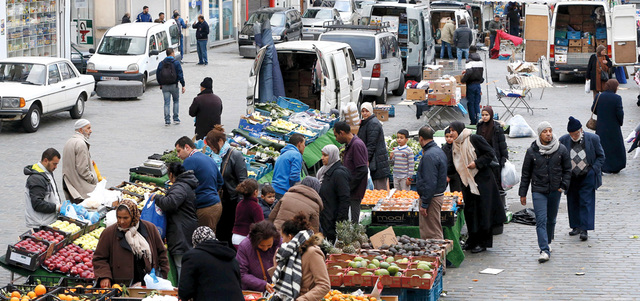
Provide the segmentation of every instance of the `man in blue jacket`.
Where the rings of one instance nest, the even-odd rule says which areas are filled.
[[[179,46],[180,54],[180,60],[179,60],[182,64],[182,60],[185,56],[183,44],[183,29],[184,29],[188,28],[183,18],[181,18],[179,13],[178,10],[174,10],[173,15],[173,17],[180,30],[180,42]]]
[[[302,154],[304,153],[305,145],[305,137],[296,133],[291,136],[288,144],[281,150],[281,154],[277,159],[274,168],[272,181],[272,185],[276,193],[276,200],[280,200],[285,193],[289,190],[289,188],[301,180],[300,174],[302,169],[303,159]]]
[[[208,23],[204,20],[204,16],[199,14],[197,22],[192,23],[192,28],[196,30],[197,48],[198,58],[199,60],[198,65],[208,65],[207,48],[207,44],[209,31],[209,27]]]
[[[138,14],[137,19],[136,17],[136,22],[153,22],[151,15],[149,13],[149,8],[148,6],[144,6],[142,12]]]
[[[567,127],[568,134],[563,135],[559,140],[569,152],[569,156],[571,161],[571,179],[568,190],[566,191],[569,223],[572,230],[569,235],[574,236],[579,234],[582,241],[588,240],[588,230],[593,230],[595,221],[595,193],[602,183],[602,174],[601,169],[605,159],[605,155],[601,145],[599,136],[591,133],[583,132],[581,122],[570,115]]]
[[[420,197],[420,216],[419,223],[420,235],[422,239],[443,239],[443,232],[441,224],[441,208],[443,203],[444,195],[443,194],[447,186],[447,156],[433,140],[434,130],[428,126],[424,126],[419,131],[419,142],[423,148],[423,155],[420,161],[417,173],[417,191]]]
[[[164,99],[164,117],[166,126],[170,125],[171,118],[170,109],[171,98],[173,97],[173,120],[176,125],[180,124],[179,113],[179,89],[178,84],[179,82],[182,86],[181,92],[184,94],[186,90],[185,86],[185,82],[183,74],[183,70],[179,61],[174,58],[174,50],[171,48],[166,48],[166,58],[159,63],[156,73],[157,80],[163,93]],[[166,69],[163,73],[163,68],[170,68],[173,64],[173,70]]]

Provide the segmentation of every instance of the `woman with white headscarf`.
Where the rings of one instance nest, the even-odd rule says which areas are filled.
[[[336,236],[335,227],[337,221],[348,220],[348,216],[350,200],[350,188],[349,184],[351,179],[350,172],[340,161],[339,149],[334,145],[327,145],[322,150],[322,159],[323,165],[316,175],[322,184],[319,193],[323,201],[324,208],[320,215],[320,223],[323,234],[331,241],[334,241]]]

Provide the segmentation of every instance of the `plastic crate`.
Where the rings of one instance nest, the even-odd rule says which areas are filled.
[[[7,264],[19,267],[28,270],[33,271],[37,270],[47,257],[54,253],[50,243],[44,240],[39,241],[47,246],[47,249],[41,253],[38,254],[21,249],[17,248],[13,245],[8,245],[6,253],[5,258]]]
[[[277,105],[283,108],[288,109],[295,112],[303,112],[309,110],[310,107],[307,105],[298,100],[293,98],[289,98],[280,96],[277,100]]]
[[[248,132],[262,132],[266,126],[267,127],[270,123],[271,122],[266,121],[262,123],[254,124],[248,122],[246,118],[247,117],[242,117],[239,122],[239,124],[238,128],[239,128]]]
[[[106,301],[110,300],[117,295],[118,291],[117,289],[99,288],[83,288],[79,287],[77,288],[60,288],[52,293],[48,293],[42,298],[39,300],[46,301],[58,301],[63,300],[58,297],[61,294],[69,295],[73,297],[77,297],[80,299],[85,298],[89,299],[93,301]]]
[[[84,287],[89,286],[87,285],[95,286],[96,282],[95,279],[84,278],[74,277],[64,277],[60,282],[60,286],[63,287],[68,287],[72,288],[81,285]]]
[[[54,245],[53,250],[55,252],[61,249],[67,244],[68,240],[68,234],[65,232],[52,228],[48,226],[41,226],[39,230],[50,231],[57,233],[63,236],[64,238],[56,244]],[[34,233],[32,230],[28,230],[28,231],[20,235],[20,239],[24,239],[28,237],[32,238],[33,239],[43,241],[48,241],[38,237],[34,236],[35,231]]]
[[[441,266],[434,281],[431,289],[427,290],[417,289],[408,289],[404,291],[404,299],[400,297],[400,300],[413,301],[434,301],[439,300],[440,295],[443,290],[443,281],[442,283],[443,270]]]
[[[8,292],[9,294],[14,291],[18,291],[21,295],[25,295],[29,292],[35,290],[36,285],[25,285],[9,284],[1,288],[0,287],[0,291]],[[56,286],[45,286],[47,293],[41,297],[34,299],[39,301],[42,300],[46,300],[45,296],[51,292],[56,292],[59,288]],[[9,300],[12,298],[3,294],[0,294],[0,300]]]
[[[38,275],[37,275],[29,275],[26,280],[25,285],[36,285],[40,284],[51,287],[60,286],[62,282],[65,277],[61,276]]]

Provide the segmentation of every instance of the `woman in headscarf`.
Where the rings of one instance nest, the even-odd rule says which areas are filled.
[[[501,194],[501,199],[504,207],[506,208],[504,197],[506,196],[501,184],[501,172],[504,165],[508,158],[508,151],[504,131],[499,123],[494,120],[494,113],[491,106],[485,106],[481,112],[481,120],[477,126],[477,134],[483,137],[492,147],[496,156],[497,161],[500,165],[493,168],[495,179]]]
[[[473,134],[470,129],[466,129],[462,122],[457,121],[450,124],[451,137],[455,140],[452,147],[452,162],[462,182],[462,190],[465,203],[464,213],[469,233],[469,237],[465,248],[474,253],[482,252],[492,247],[492,232],[493,227],[501,227],[506,219],[504,209],[501,203],[498,188],[491,165],[498,164],[494,161],[495,155],[493,149],[481,136]]]
[[[624,114],[621,96],[617,95],[618,81],[614,79],[610,79],[604,86],[604,91],[597,96],[591,108],[593,112],[597,117],[596,134],[600,137],[602,146],[605,153],[605,162],[602,168],[602,172],[609,173],[617,173],[626,167],[626,152],[623,137],[621,131],[621,127],[623,124]]]
[[[587,70],[585,76],[587,80],[590,80],[590,90],[592,90],[594,99],[599,92],[606,90],[604,86],[607,80],[603,80],[601,76],[603,72],[607,74],[609,73],[609,69],[612,67],[612,63],[607,54],[607,48],[603,45],[599,45],[596,49],[596,53],[591,55],[588,63]]]
[[[314,232],[319,232],[320,223],[319,220],[320,213],[324,208],[322,200],[319,194],[321,184],[317,178],[308,176],[298,184],[291,187],[276,204],[269,216],[269,220],[273,223],[280,232],[284,222],[291,219],[299,213],[302,212],[306,214],[309,221]]]
[[[236,257],[236,252],[228,246],[227,242],[221,242],[217,240],[214,232],[208,226],[200,226],[193,232],[192,242],[195,247],[184,254],[183,261],[183,270],[179,285],[178,293],[181,300],[189,300],[200,301],[221,299],[228,300],[244,300],[241,285],[241,279],[239,267]]]
[[[117,223],[106,228],[100,237],[93,258],[94,273],[101,288],[110,288],[114,283],[129,282],[133,279],[133,283],[143,282],[144,276],[153,269],[160,275],[166,278],[170,269],[166,249],[158,231],[154,224],[140,219],[140,211],[135,203],[126,199],[121,201],[116,210]]]
[[[325,146],[322,150],[322,159],[323,165],[318,172],[317,176],[321,183],[319,194],[322,200],[324,208],[321,212],[320,219],[320,224],[324,235],[331,241],[335,241],[336,235],[336,221],[348,220],[348,215],[350,203],[350,184],[351,176],[349,170],[340,163],[339,149],[333,144]]]

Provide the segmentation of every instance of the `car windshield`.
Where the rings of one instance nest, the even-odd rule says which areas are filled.
[[[317,10],[311,9],[309,9],[304,13],[303,18],[307,18],[324,19],[330,19],[334,16],[332,16],[332,11],[330,10],[321,10],[315,9]]]
[[[282,13],[260,12],[257,12],[250,16],[249,21],[248,19],[247,24],[251,25],[257,22],[261,22],[266,19],[268,18],[270,19],[270,23],[272,27],[284,27],[286,22],[285,21],[285,15]]]
[[[142,37],[113,36],[105,36],[98,50],[98,54],[113,55],[140,55],[145,53],[146,45],[146,38]]]
[[[322,35],[321,38],[322,41],[328,41],[341,42],[349,44],[353,50],[354,54],[357,59],[374,59],[376,55],[375,54],[375,37],[358,36],[338,35]]]
[[[0,63],[0,82],[17,82],[34,84],[41,85],[45,84],[45,69],[46,71],[45,65],[39,64],[13,63]]]
[[[336,1],[334,5],[334,8],[341,12],[351,12],[351,10],[350,1]]]

